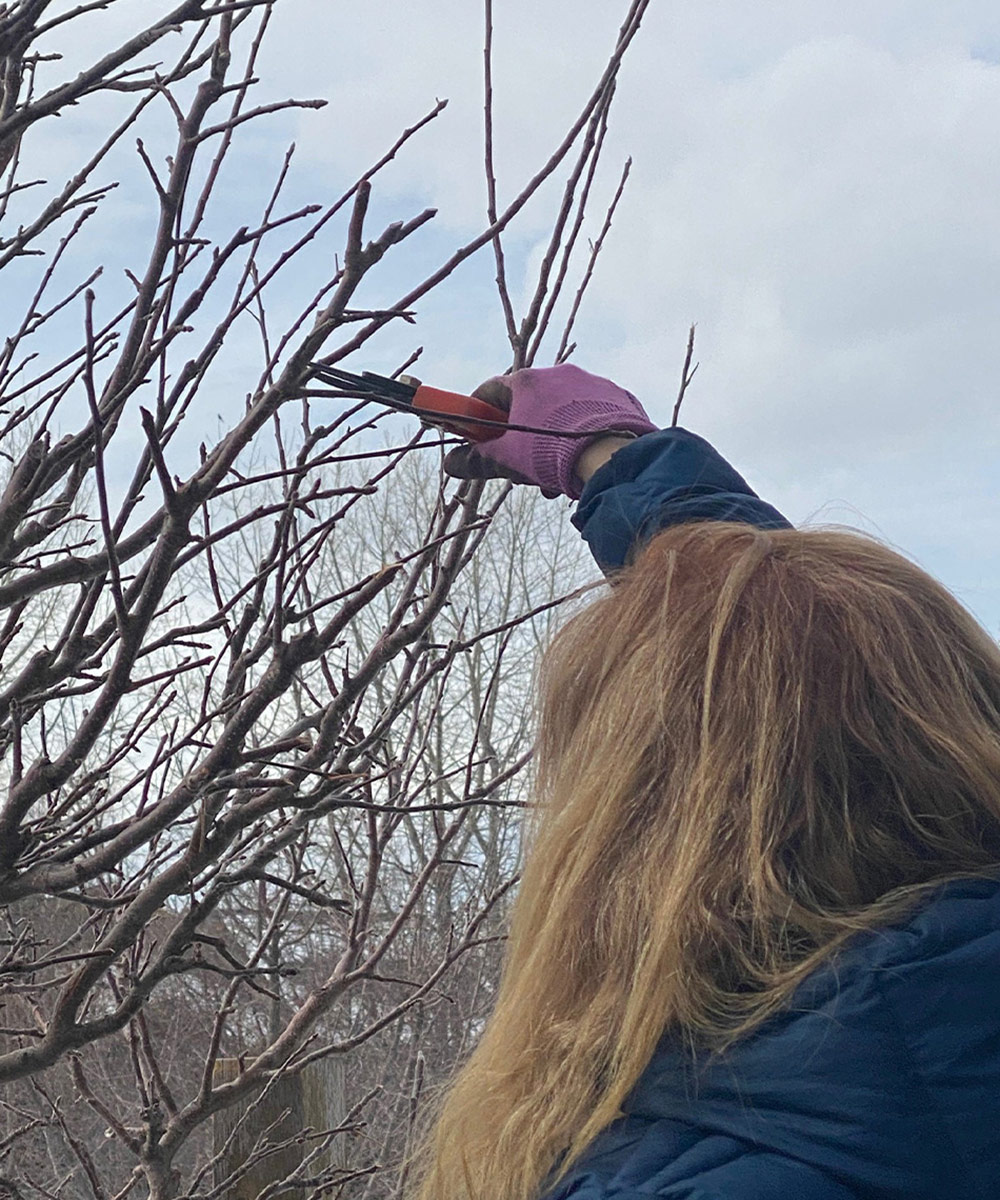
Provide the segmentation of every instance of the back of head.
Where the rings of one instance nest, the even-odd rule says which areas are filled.
[[[843,531],[764,531],[743,525],[699,524],[668,529],[654,540],[613,590],[565,628],[545,663],[542,744],[544,822],[565,804],[581,805],[590,771],[634,773],[630,818],[608,810],[607,838],[621,841],[633,827],[642,841],[663,830],[677,851],[687,835],[698,831],[691,853],[710,828],[724,863],[706,857],[691,883],[717,892],[721,872],[746,891],[755,915],[776,887],[806,911],[846,913],[871,905],[893,889],[1000,862],[995,826],[1000,806],[1000,649],[948,592],[913,564],[875,541]]]
[[[614,1117],[665,1030],[700,1048],[723,1049],[785,1003],[799,981],[855,932],[891,921],[947,877],[1000,871],[1000,650],[948,592],[903,557],[857,534],[705,523],[660,532],[603,598],[566,624],[544,661],[537,825],[514,915],[507,966],[496,1013],[441,1112],[424,1197],[532,1200],[558,1159],[564,1169]]]

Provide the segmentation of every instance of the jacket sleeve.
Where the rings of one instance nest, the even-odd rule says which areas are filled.
[[[663,527],[691,521],[736,521],[774,529],[792,527],[778,510],[759,498],[734,468],[705,439],[678,427],[645,435],[621,449],[589,479],[572,520],[590,546],[597,561],[606,572],[618,569],[628,561],[632,551]]]

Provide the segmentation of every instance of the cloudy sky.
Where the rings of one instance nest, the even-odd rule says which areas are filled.
[[[1000,633],[1000,407],[997,403],[1000,342],[1000,8],[983,0],[785,0],[749,5],[741,0],[655,1],[623,67],[589,233],[594,236],[627,154],[633,171],[578,327],[576,362],[632,388],[659,423],[668,424],[689,323],[697,321],[700,370],[685,403],[685,424],[713,440],[792,520],[850,524],[880,533],[946,582],[994,633]],[[376,182],[372,224],[436,206],[438,218],[383,269],[363,303],[386,303],[482,227],[482,11],[472,0],[280,0],[260,71],[262,96],[325,96],[328,108],[283,116],[253,132],[223,200],[235,223],[276,169],[290,137],[299,145],[290,198],[323,200],[336,194],[440,96],[450,105]],[[496,153],[501,202],[514,196],[559,140],[600,74],[626,6],[621,0],[495,0]],[[390,369],[417,344],[425,345],[421,374],[442,386],[466,390],[510,362],[489,259],[464,267],[421,308],[419,325],[391,329],[355,366]],[[548,190],[525,213],[506,241],[515,302],[523,306],[552,220],[556,196]],[[115,243],[141,236],[149,205],[122,197]],[[53,133],[36,148],[40,161],[61,153]],[[129,0],[133,12],[157,8],[153,0]]]

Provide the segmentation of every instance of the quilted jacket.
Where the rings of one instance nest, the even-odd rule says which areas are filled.
[[[548,1196],[547,1200],[979,1200],[1000,1200],[1000,878],[946,883],[896,926],[860,936],[803,984],[784,1011],[720,1058],[693,1063],[667,1038],[657,1051],[616,1120]],[[781,514],[755,496],[745,482],[705,441],[683,430],[668,430],[642,438],[619,452],[589,480],[574,519],[605,570],[621,566],[634,544],[666,524],[695,519],[744,520],[767,527],[788,526]]]

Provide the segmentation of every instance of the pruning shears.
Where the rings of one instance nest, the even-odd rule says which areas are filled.
[[[482,442],[498,436],[507,428],[508,414],[503,410],[475,397],[431,387],[410,376],[402,375],[397,380],[366,371],[358,375],[314,363],[313,372],[315,378],[344,392],[377,402],[395,410],[420,416],[425,422],[439,426],[472,442]]]

